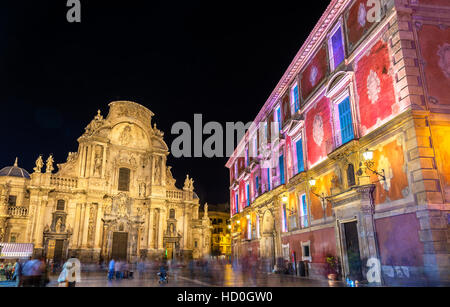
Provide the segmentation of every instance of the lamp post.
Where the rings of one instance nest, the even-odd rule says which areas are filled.
[[[330,197],[326,197],[323,191],[321,195],[313,191],[316,189],[316,185],[317,181],[314,179],[312,178],[309,180],[310,190],[312,194],[321,199],[322,206],[324,213],[324,221],[326,221],[326,207],[325,203],[329,198]]]
[[[378,176],[379,177],[381,177],[381,180],[384,181],[386,180],[385,171],[383,168],[381,173],[373,169],[375,165],[375,163],[373,160],[374,153],[372,150],[366,149],[363,153],[364,164],[367,169]]]

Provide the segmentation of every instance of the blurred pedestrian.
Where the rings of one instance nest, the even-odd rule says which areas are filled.
[[[115,260],[113,259],[111,259],[109,263],[108,278],[108,280],[112,280],[114,278],[115,270]]]

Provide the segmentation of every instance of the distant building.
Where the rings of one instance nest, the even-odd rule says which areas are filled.
[[[342,277],[381,283],[388,285],[420,282],[432,284],[450,282],[449,241],[450,185],[450,0],[388,1],[332,0],[257,116],[249,130],[226,165],[230,171],[230,199],[233,233],[233,256],[238,259],[249,254],[270,260],[274,268],[292,264],[298,274],[309,272],[310,277],[323,278],[331,271],[326,258],[333,257],[340,261]],[[377,13],[376,2],[381,5]]]
[[[153,113],[142,105],[127,101],[117,101],[109,104],[109,115],[105,119],[99,112],[86,128],[84,134],[78,139],[79,145],[77,153],[69,153],[66,163],[57,164],[58,170],[54,173],[53,156],[47,159],[45,172],[43,172],[44,162],[40,156],[32,174],[19,167],[17,159],[14,165],[0,170],[0,242],[34,243],[35,255],[59,261],[75,256],[84,262],[96,262],[113,258],[134,261],[139,259],[169,257],[201,258],[210,251],[210,220],[199,218],[199,199],[194,191],[193,180],[186,177],[183,190],[175,186],[176,181],[172,176],[171,167],[166,165],[168,148],[163,139],[163,133],[151,124]]]
[[[228,203],[225,204],[211,205],[208,204],[208,215],[211,222],[212,227],[211,234],[211,256],[231,256],[231,231],[230,216],[229,212],[230,208]]]

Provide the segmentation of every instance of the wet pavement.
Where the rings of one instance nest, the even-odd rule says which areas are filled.
[[[245,274],[233,270],[229,264],[221,271],[196,271],[193,275],[189,270],[181,269],[169,271],[169,284],[159,284],[158,281],[157,271],[149,271],[142,274],[137,273],[133,279],[125,279],[108,281],[107,276],[107,272],[82,272],[81,277],[81,281],[75,286],[80,287],[342,287],[345,285],[341,282],[334,282],[323,280],[315,280],[287,275],[259,273],[253,274]],[[58,287],[57,275],[50,276],[51,281],[47,287]]]

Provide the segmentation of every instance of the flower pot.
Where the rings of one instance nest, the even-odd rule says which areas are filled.
[[[338,280],[337,279],[337,274],[333,274],[335,273],[331,274],[328,274],[328,279],[334,281]]]

